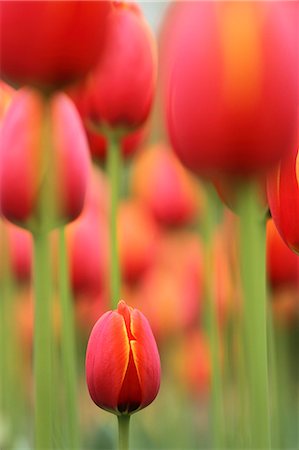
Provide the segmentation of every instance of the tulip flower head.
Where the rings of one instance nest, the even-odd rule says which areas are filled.
[[[169,136],[175,151],[184,164],[199,175],[211,177],[220,174],[246,178],[266,171],[291,149],[295,138],[298,90],[298,54],[297,37],[299,17],[295,2],[212,1],[208,2],[174,2],[166,23],[161,60],[165,94],[165,106]]]
[[[53,219],[48,220],[50,229],[73,220],[81,213],[83,207],[90,165],[88,146],[82,125],[75,107],[65,94],[60,93],[52,96],[49,102],[45,102],[42,96],[35,90],[24,88],[17,92],[4,118],[1,129],[1,171],[0,184],[1,210],[3,215],[10,221],[26,228],[32,230],[39,219],[39,199],[42,187],[49,186],[49,195],[54,203]]]
[[[131,414],[149,405],[155,398],[158,392],[160,384],[160,360],[156,344],[149,323],[145,317],[139,310],[129,307],[124,301],[120,301],[117,310],[106,312],[96,323],[91,333],[88,344],[86,356],[86,376],[89,392],[92,399],[99,407],[118,415]]]
[[[111,7],[110,1],[9,1],[1,0],[0,27],[1,31],[0,52],[1,56],[0,71],[2,77],[20,86],[27,85],[35,86],[45,91],[50,91],[58,89],[83,77],[98,63],[105,43],[106,27]]]

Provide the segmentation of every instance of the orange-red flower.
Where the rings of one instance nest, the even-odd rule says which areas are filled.
[[[8,220],[22,226],[32,229],[39,216],[39,205],[41,198],[41,188],[47,184],[50,198],[49,206],[54,201],[52,222],[47,224],[50,228],[75,219],[80,213],[83,206],[89,170],[89,154],[87,142],[81,122],[75,107],[68,97],[64,94],[56,94],[47,101],[36,91],[28,89],[23,89],[16,93],[3,121],[1,129],[1,166],[0,189],[1,211]]]
[[[130,308],[124,301],[120,301],[117,310],[106,312],[95,325],[91,333],[88,344],[86,358],[86,376],[89,392],[93,401],[100,407],[116,414],[131,414],[149,405],[155,398],[158,392],[160,384],[160,360],[156,344],[149,323],[145,317],[139,310]]]
[[[32,85],[47,90],[61,87],[84,76],[99,60],[105,40],[106,26],[111,6],[109,0],[95,1],[1,1],[0,27],[1,31],[0,48],[1,59],[0,66],[1,77],[19,85]]]
[[[298,40],[299,12],[297,2],[214,1],[210,2],[174,2],[166,23],[161,61],[165,73],[162,78],[165,86],[166,112],[169,133],[173,147],[183,162],[198,174],[209,176],[221,173],[242,176],[250,176],[266,170],[291,150],[295,138],[298,92]]]

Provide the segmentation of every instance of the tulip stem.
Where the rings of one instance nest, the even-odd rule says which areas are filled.
[[[64,383],[66,398],[66,423],[68,435],[68,447],[74,449],[79,449],[79,431],[76,396],[76,357],[75,340],[74,315],[70,288],[69,279],[68,261],[67,257],[65,235],[65,230],[62,226],[59,231],[59,270],[60,294],[61,316],[61,332],[62,358],[64,379]]]
[[[37,232],[33,234],[34,251],[34,278],[35,302],[34,341],[34,368],[35,390],[35,449],[49,449],[53,448],[52,437],[52,406],[52,355],[52,310],[50,288],[49,265],[49,253],[48,234],[44,232],[39,233]]]
[[[224,405],[222,377],[220,363],[220,342],[218,316],[214,287],[214,258],[213,239],[214,231],[217,219],[216,214],[216,196],[211,186],[207,186],[207,201],[206,212],[203,227],[204,239],[205,295],[206,304],[205,315],[207,332],[210,345],[212,370],[211,391],[211,412],[214,446],[219,449],[224,447]]]
[[[244,338],[248,383],[250,424],[251,438],[250,447],[266,449],[270,447],[269,393],[268,388],[268,362],[267,339],[266,294],[265,249],[265,224],[263,218],[263,213],[258,201],[257,187],[248,183],[241,191],[239,206],[240,218],[240,231],[241,271],[244,300]]]
[[[119,140],[112,131],[109,135],[109,145],[107,167],[110,180],[111,191],[110,218],[110,288],[112,307],[116,309],[119,299],[120,301],[120,293],[121,277],[119,257],[117,233],[117,218],[118,204],[120,192],[121,162],[121,149]]]
[[[125,414],[127,415],[119,415],[118,418],[119,439],[119,450],[128,450],[129,448],[129,435],[130,415]]]

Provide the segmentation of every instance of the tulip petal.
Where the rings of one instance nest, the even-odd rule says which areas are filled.
[[[132,340],[130,343],[135,365],[141,388],[142,399],[140,407],[141,409],[152,402],[158,393],[160,385],[160,372],[161,372],[159,355],[155,340],[148,321],[140,311],[133,309],[131,316],[131,331],[136,340]]]
[[[88,345],[86,362],[87,382],[90,394],[95,403],[102,408],[111,411],[117,411],[118,399],[128,366],[129,360],[130,347],[125,324],[123,317],[118,313],[113,311],[105,314],[97,323],[92,331]]]

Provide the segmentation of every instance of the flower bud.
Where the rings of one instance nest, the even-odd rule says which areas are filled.
[[[119,415],[133,413],[149,405],[155,398],[158,392],[160,384],[160,361],[157,347],[149,323],[145,317],[139,310],[130,308],[124,301],[120,301],[117,310],[106,312],[96,323],[91,333],[88,344],[86,358],[86,376],[89,392],[92,399],[99,407]]]
[[[36,91],[23,88],[15,95],[2,123],[1,134],[1,155],[0,198],[2,213],[8,220],[31,230],[36,226],[39,218],[42,196],[41,191],[48,190],[49,204],[46,209],[49,213],[48,228],[52,228],[73,220],[80,214],[83,206],[89,170],[89,154],[87,142],[81,122],[75,107],[65,94],[56,94],[47,101]]]

